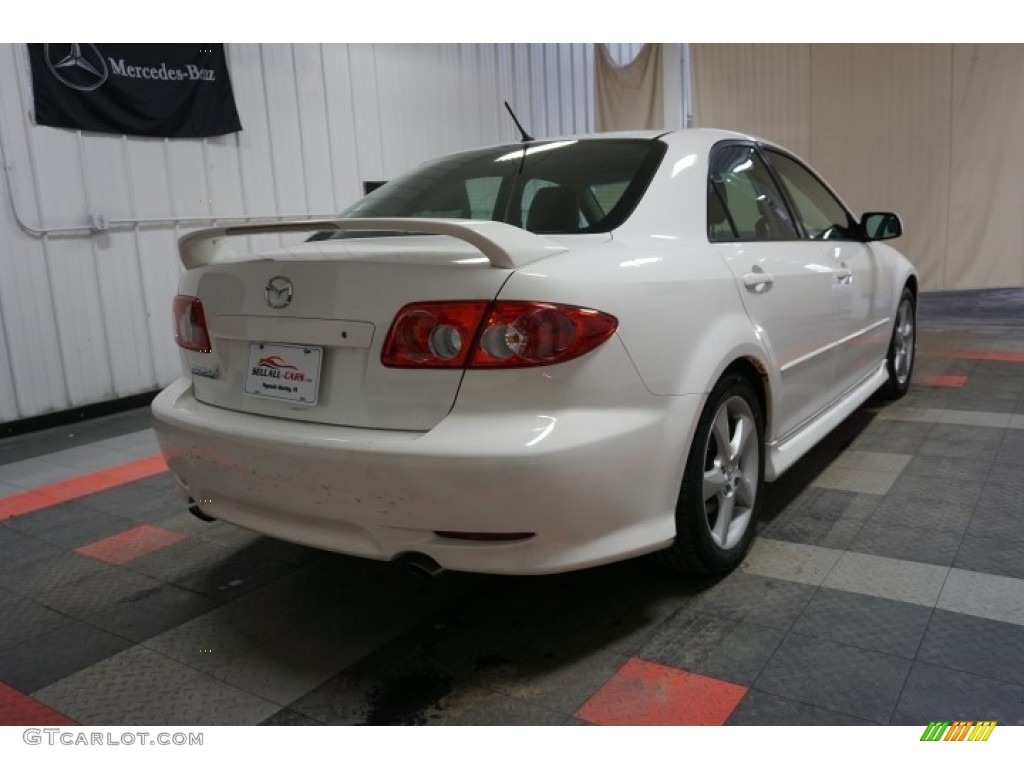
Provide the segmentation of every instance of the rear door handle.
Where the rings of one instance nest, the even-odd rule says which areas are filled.
[[[756,267],[755,270],[744,274],[743,281],[746,288],[751,291],[757,293],[762,293],[768,290],[774,282],[774,277],[769,273],[763,271]]]
[[[845,283],[850,281],[852,277],[852,270],[849,268],[844,266],[836,269],[835,273],[837,281]]]

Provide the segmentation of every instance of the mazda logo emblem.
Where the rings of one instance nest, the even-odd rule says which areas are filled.
[[[291,303],[293,296],[293,286],[290,280],[283,276],[274,276],[268,283],[265,290],[265,296],[268,306],[275,309],[281,309],[287,306]]]
[[[44,57],[51,73],[62,83],[68,87],[80,91],[91,91],[97,89],[108,79],[109,71],[97,47],[93,44],[72,43],[74,44],[44,44]]]

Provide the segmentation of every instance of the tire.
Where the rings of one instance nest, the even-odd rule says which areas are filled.
[[[677,536],[671,547],[655,554],[655,559],[672,569],[705,575],[724,574],[736,568],[743,560],[754,538],[763,492],[764,464],[764,419],[759,399],[748,380],[737,374],[727,374],[715,386],[708,398],[700,418],[688,457],[676,509]],[[727,508],[728,516],[722,514]]]
[[[883,394],[886,398],[894,400],[901,398],[906,394],[909,388],[916,356],[916,302],[913,293],[909,287],[905,287],[901,296],[895,319],[887,357],[888,380],[882,387]]]

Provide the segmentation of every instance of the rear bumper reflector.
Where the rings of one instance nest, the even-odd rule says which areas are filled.
[[[497,533],[475,532],[451,531],[434,531],[435,535],[444,538],[479,541],[515,541],[528,539],[533,537],[536,533],[528,532],[507,532]]]

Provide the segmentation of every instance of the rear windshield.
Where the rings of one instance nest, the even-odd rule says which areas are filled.
[[[340,215],[347,218],[411,217],[483,219],[511,224],[539,234],[605,233],[619,226],[630,214],[642,196],[667,148],[661,141],[642,139],[596,139],[528,143],[465,152],[428,162],[372,191]],[[367,233],[322,233],[312,239],[363,235]]]

